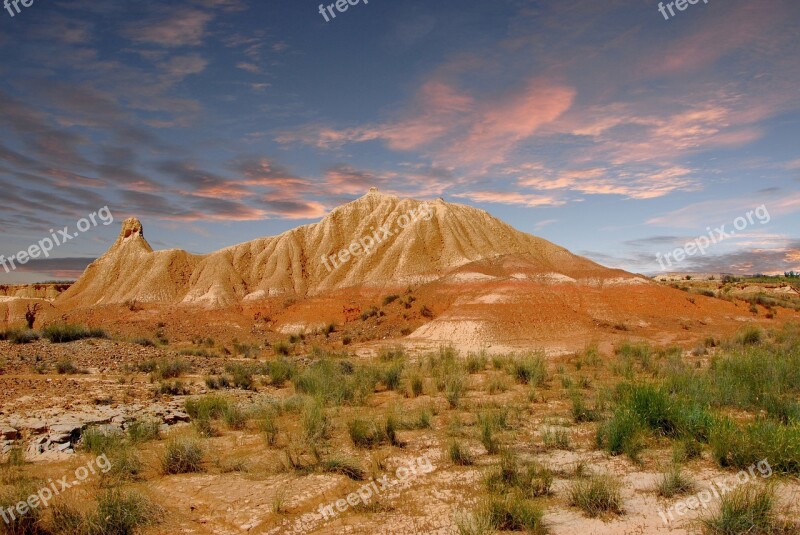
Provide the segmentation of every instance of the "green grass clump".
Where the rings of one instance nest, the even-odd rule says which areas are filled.
[[[96,455],[106,454],[125,447],[126,443],[124,434],[119,431],[94,426],[84,430],[81,436],[80,445],[80,449]]]
[[[545,359],[540,355],[534,355],[528,354],[511,361],[511,373],[521,384],[529,384],[535,386],[542,386],[547,380],[547,371]]]
[[[152,372],[152,376],[154,380],[162,380],[178,378],[191,370],[191,365],[186,361],[178,359],[161,359],[156,364],[155,368]]]
[[[484,511],[473,513],[463,512],[455,513],[454,520],[459,535],[493,535],[495,531],[490,519]]]
[[[771,469],[777,472],[796,475],[800,474],[800,424],[785,425],[771,420],[760,420],[741,426],[728,418],[720,418],[713,425],[709,442],[713,458],[720,466],[744,469],[765,459],[769,462]]]
[[[515,494],[504,496],[491,496],[485,503],[481,514],[487,518],[489,523],[494,529],[504,531],[524,531],[530,534],[543,534],[548,532],[543,520],[543,510],[537,505]]]
[[[447,446],[447,455],[453,464],[461,466],[469,466],[474,464],[474,458],[466,447],[460,442],[458,440],[452,439]]]
[[[380,378],[377,370],[364,366],[358,368],[327,358],[314,363],[293,379],[296,391],[314,397],[322,399],[328,405],[357,404],[363,402],[369,394],[373,393]]]
[[[163,474],[173,474],[192,473],[202,471],[202,462],[204,454],[201,444],[194,439],[184,438],[174,439],[167,443],[166,448],[161,460]]]
[[[467,356],[466,363],[466,368],[469,374],[475,374],[482,371],[486,368],[488,361],[487,356],[483,353],[471,353]]]
[[[162,509],[140,494],[133,491],[122,491],[115,488],[100,495],[97,499],[97,509],[95,513],[89,516],[87,520],[88,528],[88,535],[131,535],[137,532],[139,528],[158,523],[163,515]]]
[[[89,338],[96,338],[105,339],[109,338],[108,334],[103,330],[98,328],[89,328],[77,325],[61,324],[56,324],[45,327],[42,332],[42,336],[52,343],[66,343]]]
[[[571,447],[570,442],[570,434],[566,429],[560,428],[551,427],[544,429],[541,433],[542,440],[546,449],[570,450]]]
[[[695,484],[688,476],[684,475],[679,465],[675,464],[666,472],[662,475],[657,484],[656,488],[658,495],[667,498],[671,498],[677,495],[687,494],[693,491]]]
[[[127,431],[130,441],[135,444],[140,444],[149,441],[161,439],[161,423],[157,419],[151,418],[142,418],[134,421],[128,426]]]
[[[599,475],[577,481],[572,485],[568,492],[569,501],[570,505],[578,507],[590,517],[602,516],[612,514],[623,514],[619,482],[607,475]]]
[[[394,444],[398,442],[395,434],[396,424],[390,416],[382,426],[378,421],[359,418],[355,418],[348,423],[348,431],[352,441],[358,447],[367,448],[371,448],[383,443],[388,442]]]
[[[757,486],[753,484],[739,487],[722,496],[719,511],[713,516],[703,519],[702,528],[704,533],[710,535],[735,535],[744,534],[763,535],[785,533],[792,533],[788,529],[784,529],[775,512],[775,497],[773,492],[770,488]]]
[[[294,365],[282,358],[269,362],[267,365],[267,373],[269,376],[271,385],[277,387],[283,386],[286,381],[292,379],[296,372]]]

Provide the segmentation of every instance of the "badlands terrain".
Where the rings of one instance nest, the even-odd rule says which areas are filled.
[[[646,277],[600,266],[547,241],[515,230],[482,210],[444,202],[403,199],[373,191],[311,225],[200,256],[179,250],[153,251],[140,220],[126,219],[116,242],[74,282],[0,288],[0,444],[3,456],[0,471],[0,530],[11,533],[385,534],[591,533],[797,533],[800,509],[800,302],[797,278],[762,280],[682,276]],[[367,236],[376,237],[371,254],[338,255]],[[43,505],[42,490],[62,480],[72,483]]]

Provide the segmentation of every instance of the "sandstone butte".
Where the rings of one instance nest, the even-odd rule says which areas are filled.
[[[641,338],[664,343],[685,342],[705,336],[727,334],[754,320],[744,304],[692,294],[660,285],[643,276],[605,267],[543,239],[519,231],[482,210],[441,200],[421,201],[384,194],[373,189],[363,197],[334,209],[318,223],[305,225],[276,236],[257,239],[200,256],[179,249],[154,251],[147,241],[142,225],[136,218],[127,219],[115,244],[88,267],[76,283],[49,303],[38,321],[76,320],[102,324],[112,318],[119,324],[133,323],[129,304],[136,303],[148,309],[148,319],[158,315],[187,325],[185,331],[205,332],[208,323],[226,320],[243,332],[257,332],[255,324],[269,317],[269,328],[278,332],[304,331],[329,322],[342,324],[355,320],[349,313],[380,303],[380,297],[412,290],[419,303],[434,312],[413,322],[413,331],[400,336],[404,342],[449,343],[465,347],[538,346],[553,350],[571,350],[600,339],[609,344],[616,338]],[[322,261],[382,227],[393,231],[371,254],[354,257],[334,268]],[[430,220],[419,219],[400,230],[403,215],[429,208]],[[409,319],[405,312],[385,319],[399,324]],[[798,313],[786,311],[780,321],[798,320]]]

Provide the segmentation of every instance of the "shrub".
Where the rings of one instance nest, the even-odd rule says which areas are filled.
[[[0,332],[0,340],[7,340],[15,344],[20,345],[32,343],[40,338],[40,335],[34,331],[30,330],[7,330],[9,331]]]
[[[384,298],[382,303],[384,307],[392,303],[397,300],[401,296],[394,294],[393,295],[389,295]]]
[[[483,415],[479,415],[478,422],[480,426],[481,434],[481,442],[487,451],[488,454],[493,455],[499,452],[500,446],[494,435],[495,426],[492,419]]]
[[[606,475],[600,475],[577,481],[571,487],[568,493],[570,505],[577,506],[589,516],[594,517],[609,514],[622,514],[622,502],[619,483],[611,477]]]
[[[69,375],[78,374],[80,371],[74,364],[71,360],[67,359],[60,359],[56,364],[56,370],[58,374],[63,375]]]
[[[154,347],[157,345],[151,339],[143,337],[138,337],[134,339],[133,338],[132,343],[135,344],[145,347]]]
[[[749,326],[744,329],[737,335],[736,340],[738,343],[745,346],[758,344],[762,341],[763,333],[762,329],[756,326]],[[750,308],[755,308],[755,312],[759,311],[754,305]]]
[[[154,390],[156,396],[162,395],[177,396],[187,395],[189,393],[189,389],[180,381],[162,381]]]
[[[65,343],[90,338],[99,338],[103,339],[108,338],[107,333],[101,329],[97,328],[87,328],[82,326],[63,324],[56,324],[45,327],[42,332],[43,337],[47,339],[52,343]]]
[[[446,379],[445,386],[445,396],[451,409],[454,409],[458,407],[465,388],[465,379],[462,374],[454,374]]]
[[[277,341],[272,344],[272,348],[275,353],[279,355],[288,356],[291,351],[291,346],[287,342],[283,341]]]
[[[185,438],[180,438],[168,441],[162,460],[162,469],[164,474],[176,474],[200,472],[202,469],[203,450],[201,446],[196,440]]]
[[[579,391],[575,390],[570,393],[572,408],[571,410],[573,418],[576,423],[591,422],[599,420],[600,416],[600,411],[596,408],[590,409],[585,403],[583,395]]]

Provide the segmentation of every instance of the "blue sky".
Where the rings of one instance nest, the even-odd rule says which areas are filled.
[[[550,240],[607,265],[639,272],[658,272],[656,253],[666,253],[763,205],[771,215],[674,267],[686,271],[774,272],[800,268],[800,61],[800,5],[794,0],[703,0],[665,21],[654,1],[376,0],[357,4],[327,23],[318,11],[319,2],[222,0],[109,2],[38,0],[13,17],[0,10],[0,255],[10,256],[107,205],[118,221],[108,227],[101,225],[9,274],[0,269],[0,283],[72,278],[113,243],[123,218],[139,216],[152,246],[203,253],[319,220],[333,207],[363,195],[371,185],[402,196],[437,198],[478,206],[518,228]]]

